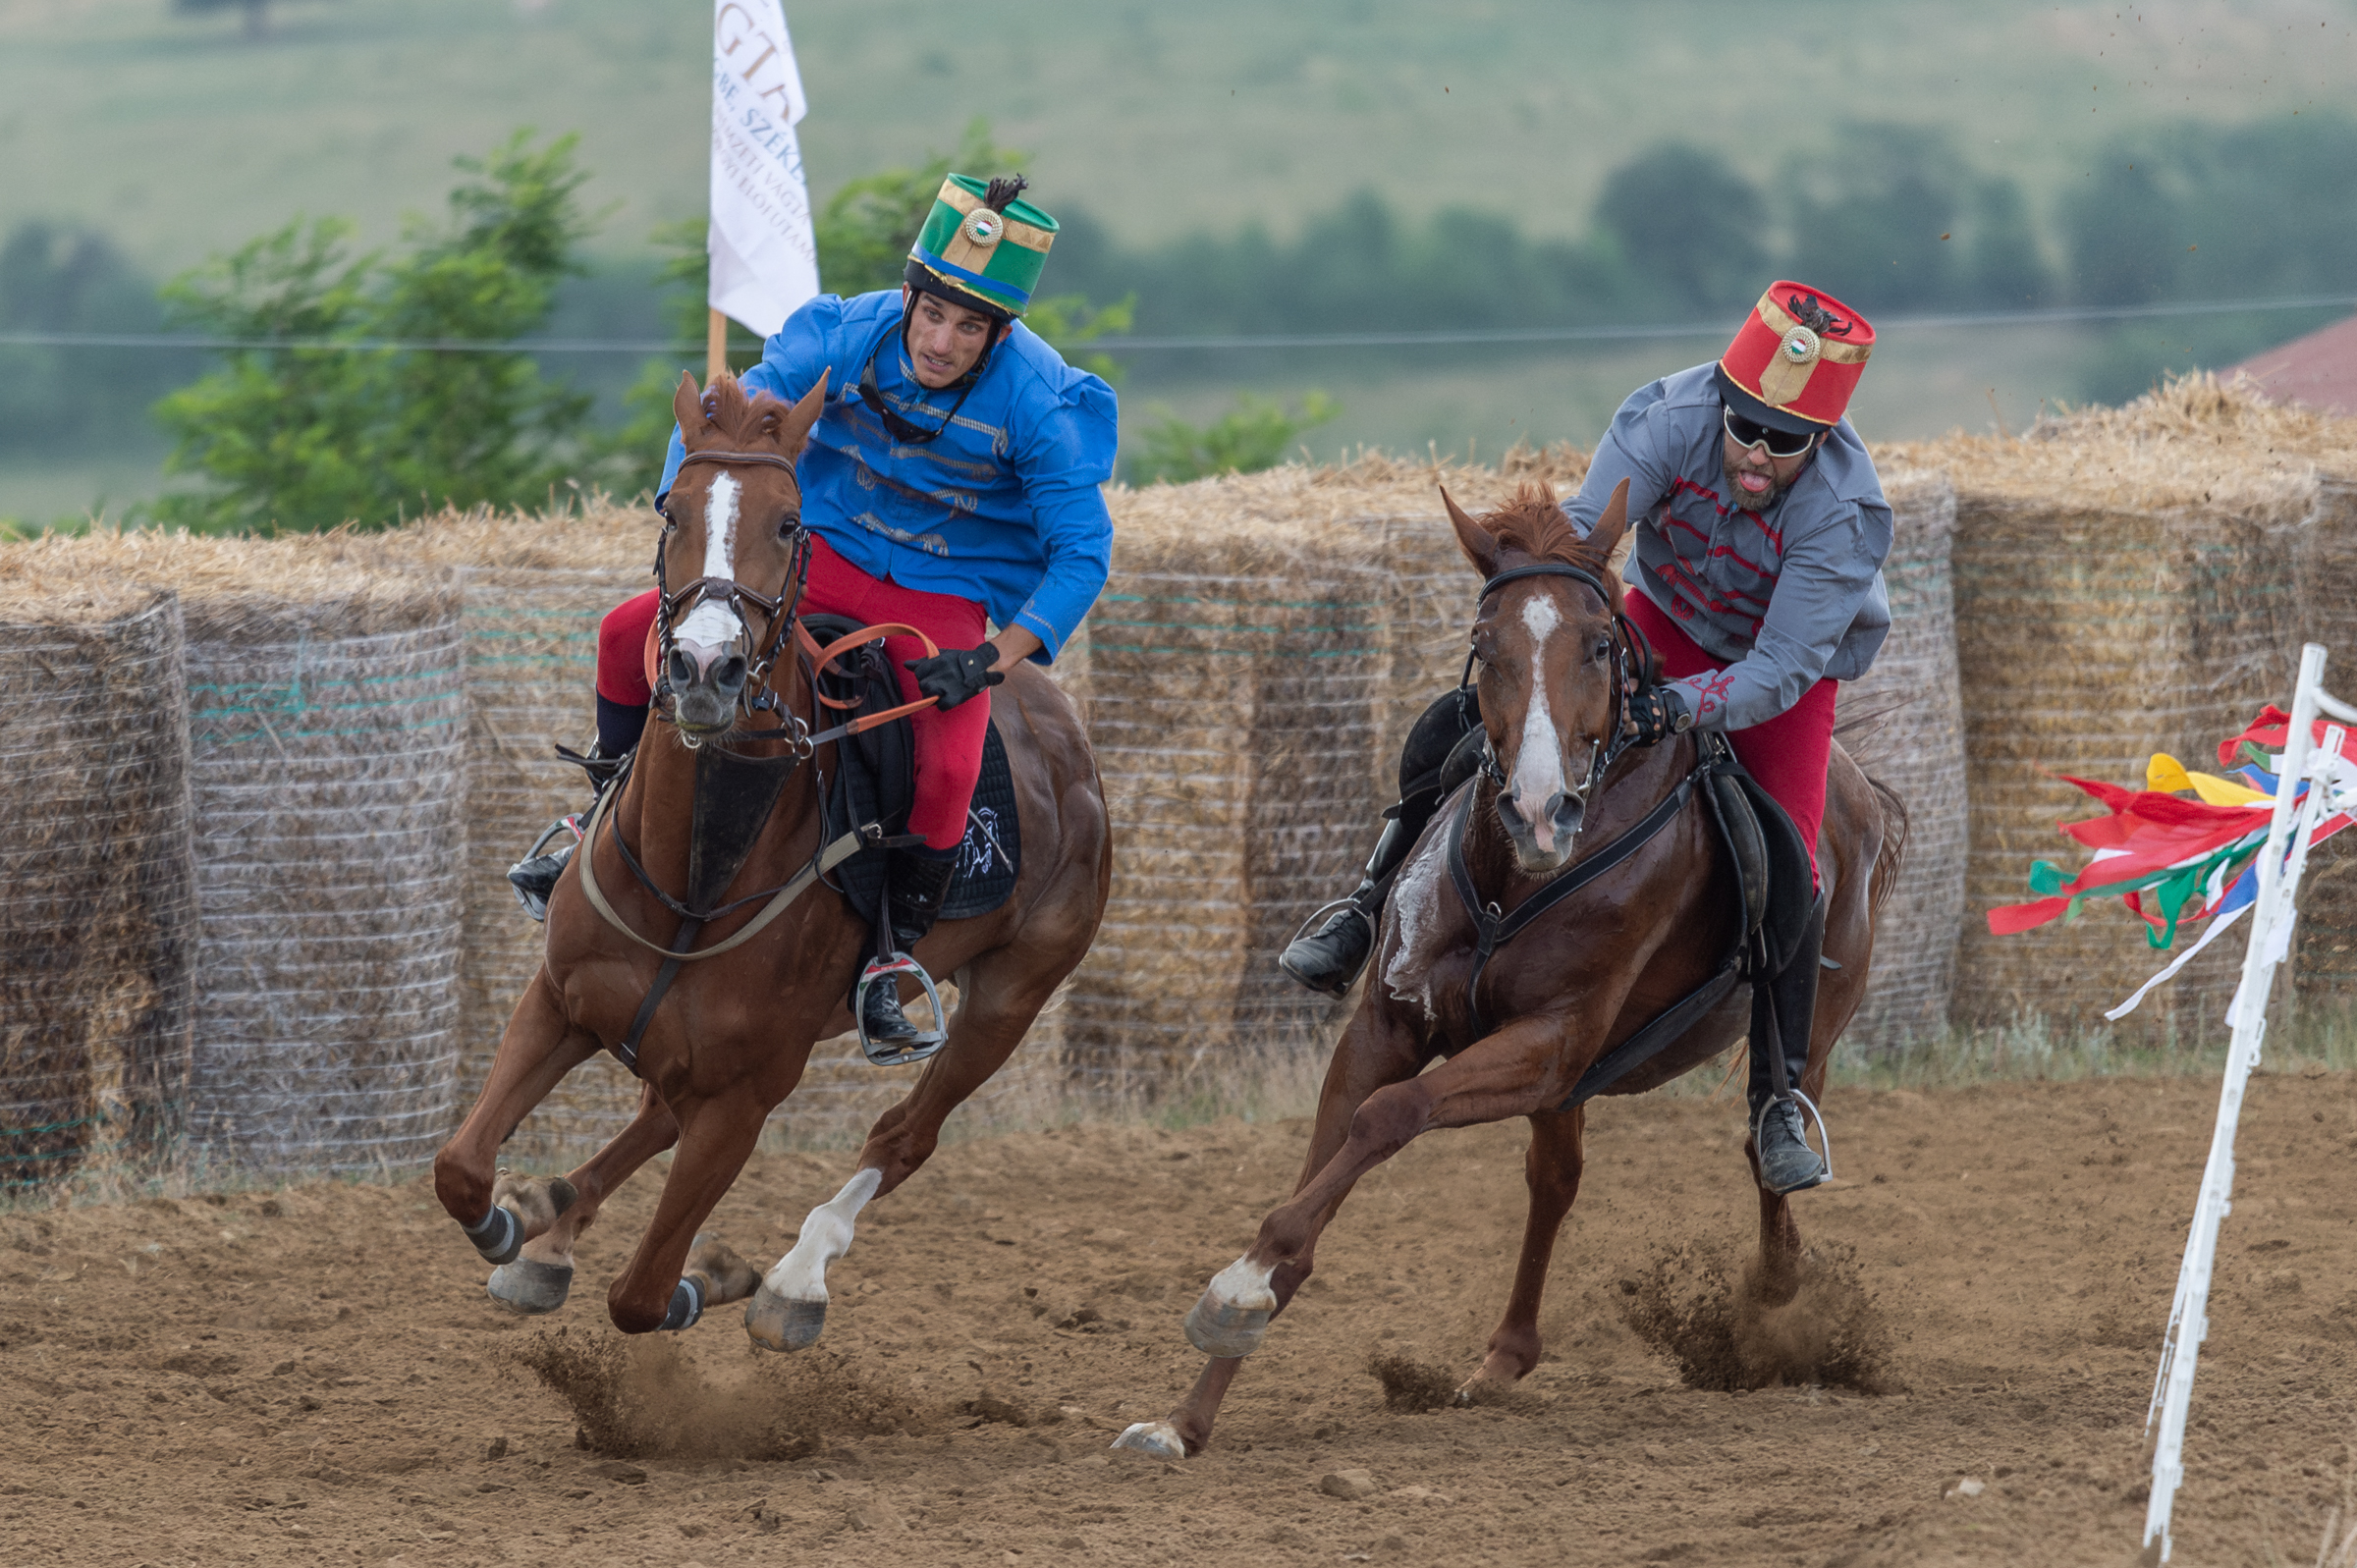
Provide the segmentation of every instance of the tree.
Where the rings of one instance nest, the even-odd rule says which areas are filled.
[[[1943,132],[1892,124],[1852,124],[1841,129],[1829,152],[1800,164],[1793,200],[1791,273],[1865,311],[1933,307],[1954,301],[1963,266],[1949,239],[1966,202],[1971,177]]]
[[[1669,296],[1672,306],[1698,316],[1751,301],[1764,284],[1767,261],[1764,207],[1758,189],[1716,156],[1685,144],[1670,142],[1653,146],[1610,175],[1593,214],[1597,227],[1610,234],[1637,276],[1656,282]]]
[[[1133,484],[1176,483],[1218,474],[1255,472],[1277,465],[1302,433],[1334,418],[1341,405],[1321,391],[1311,390],[1292,407],[1246,393],[1238,393],[1231,409],[1204,427],[1191,425],[1163,408],[1159,421],[1141,434],[1138,453],[1125,463],[1127,479]]]
[[[0,346],[0,454],[147,447],[154,438],[144,419],[145,406],[168,389],[184,355],[138,351],[15,344]],[[104,235],[35,220],[22,224],[0,245],[0,331],[24,334],[72,333],[144,334],[161,326],[153,287]]]
[[[155,413],[178,442],[167,467],[205,475],[210,486],[154,503],[157,519],[207,530],[318,528],[354,518],[374,527],[442,504],[512,506],[544,501],[552,484],[597,477],[583,436],[591,400],[544,379],[528,352],[384,345],[514,341],[545,323],[559,280],[579,270],[573,250],[589,230],[575,197],[586,176],[575,167],[572,135],[536,148],[521,131],[484,159],[456,159],[468,178],[452,190],[445,226],[411,221],[401,253],[351,255],[352,224],[339,219],[300,220],[173,280],[163,297],[178,322],[231,340],[297,340],[312,346],[231,349],[217,370],[162,400]]]

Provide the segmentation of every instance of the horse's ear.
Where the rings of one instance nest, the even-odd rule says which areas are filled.
[[[684,438],[692,430],[699,430],[707,420],[696,381],[691,372],[683,370],[682,379],[675,393],[674,405],[675,418]]]
[[[809,430],[823,411],[829,383],[829,372],[822,369],[821,376],[808,392],[791,407],[779,432],[780,445],[789,453],[798,452],[805,443]]]
[[[1588,544],[1602,557],[1609,558],[1619,543],[1626,529],[1629,481],[1625,476],[1617,485],[1609,502],[1588,536]]]
[[[1448,511],[1461,550],[1468,561],[1485,580],[1496,574],[1496,562],[1499,551],[1498,540],[1457,505],[1443,486],[1440,493]]]

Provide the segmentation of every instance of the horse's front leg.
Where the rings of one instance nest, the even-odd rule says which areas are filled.
[[[436,1155],[433,1167],[435,1194],[448,1214],[460,1223],[485,1260],[499,1266],[515,1261],[537,1219],[544,1230],[551,1216],[527,1215],[495,1202],[498,1147],[570,1070],[596,1053],[598,1041],[569,1023],[544,969],[533,977],[504,1033],[488,1080],[461,1128]]]
[[[1532,1134],[1525,1169],[1529,1200],[1524,1236],[1511,1292],[1503,1319],[1489,1341],[1484,1361],[1460,1393],[1460,1400],[1475,1382],[1509,1384],[1526,1376],[1537,1364],[1542,1347],[1538,1315],[1553,1253],[1562,1223],[1575,1199],[1584,1162],[1584,1107],[1565,1112],[1546,1112],[1529,1116]]]
[[[527,1238],[518,1259],[495,1269],[486,1286],[489,1294],[517,1312],[533,1316],[553,1312],[566,1302],[574,1271],[573,1248],[579,1235],[593,1223],[603,1201],[645,1162],[677,1142],[678,1122],[651,1085],[641,1085],[639,1106],[630,1123],[568,1177],[543,1180],[502,1173],[494,1188],[494,1202],[513,1209],[526,1219]]]
[[[1563,1019],[1544,1014],[1517,1019],[1432,1070],[1375,1091],[1352,1113],[1341,1148],[1294,1197],[1266,1216],[1252,1248],[1213,1278],[1183,1323],[1188,1340],[1214,1356],[1242,1356],[1257,1348],[1278,1307],[1276,1288],[1281,1271],[1297,1267],[1305,1278],[1311,1253],[1323,1229],[1358,1179],[1425,1131],[1440,1127],[1482,1124],[1545,1109],[1569,1091],[1562,1069]]]
[[[754,1147],[771,1106],[740,1082],[710,1098],[682,1101],[674,1106],[680,1130],[679,1147],[654,1217],[627,1268],[608,1290],[610,1319],[625,1333],[685,1329],[694,1324],[709,1303],[710,1271],[690,1268],[690,1251],[698,1246],[696,1231],[729,1189]],[[719,1268],[734,1283],[741,1266],[729,1254]]]

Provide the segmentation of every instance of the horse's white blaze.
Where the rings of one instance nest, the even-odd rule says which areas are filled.
[[[1523,605],[1522,620],[1533,640],[1529,661],[1531,694],[1511,781],[1514,806],[1531,828],[1538,849],[1547,851],[1553,848],[1554,827],[1546,806],[1565,785],[1561,742],[1555,731],[1545,680],[1547,640],[1560,623],[1560,615],[1553,601],[1545,595],[1532,595]]]
[[[1428,841],[1403,872],[1393,904],[1398,926],[1398,943],[1382,978],[1394,1000],[1422,1005],[1428,1022],[1436,1020],[1428,978],[1435,955],[1423,951],[1425,943],[1439,927],[1440,892],[1444,860],[1443,840],[1437,838]]]
[[[714,476],[706,506],[704,577],[728,580],[735,578],[734,551],[741,487],[725,471]],[[696,605],[678,630],[679,638],[715,650],[734,640],[740,627],[736,618],[725,606],[708,600]]]
[[[883,1176],[880,1168],[870,1167],[859,1170],[830,1201],[813,1209],[805,1219],[795,1245],[768,1271],[763,1284],[771,1293],[794,1301],[822,1302],[829,1300],[824,1277],[827,1266],[847,1253],[853,1238],[856,1215],[874,1197]]]
[[[1248,1255],[1237,1260],[1214,1276],[1208,1287],[1211,1295],[1224,1306],[1244,1311],[1274,1311],[1277,1305],[1271,1284],[1275,1266],[1255,1266]]]

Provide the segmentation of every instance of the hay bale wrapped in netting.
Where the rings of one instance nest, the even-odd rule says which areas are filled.
[[[151,1175],[172,1154],[187,1097],[197,922],[191,841],[183,625],[175,596],[122,584],[89,589],[89,577],[31,569],[25,550],[0,550],[0,701],[9,715],[0,750],[0,1194],[79,1180]]]
[[[188,1133],[195,1173],[399,1170],[424,1163],[453,1124],[462,826],[463,700],[457,590],[443,577],[388,568],[371,536],[352,533],[260,540],[131,532],[46,540],[24,548],[58,568],[178,587],[186,625],[192,831],[200,929]]]
[[[1963,917],[1968,816],[1951,571],[1957,498],[1946,472],[1888,467],[1880,476],[1893,514],[1893,545],[1883,568],[1891,608],[1891,629],[1867,676],[1839,688],[1843,743],[1869,774],[1897,792],[1908,812],[1903,873],[1878,915],[1871,980],[1846,1038],[1874,1054],[1940,1039],[1947,1030],[1958,936]]]
[[[1960,437],[1898,451],[1972,476],[1959,490],[1954,577],[1971,821],[1955,1017],[1986,1024],[2038,1014],[2089,1028],[2162,964],[2130,913],[2107,901],[2074,922],[2000,939],[1981,918],[1991,905],[2026,899],[2028,866],[2041,856],[2076,867],[2084,854],[2054,826],[2099,809],[2057,774],[2138,785],[2156,750],[2199,766],[2267,700],[2287,699],[2300,639],[2295,568],[2318,512],[2317,464],[2296,440],[2267,440],[2268,427],[2293,418],[2219,389],[2180,383],[2127,407],[2054,420],[2019,440]],[[2240,968],[2240,944],[2216,944],[2120,1024],[2136,1040],[2188,1043],[2217,1035]]]
[[[652,585],[649,569],[656,521],[650,509],[598,499],[583,507],[537,514],[446,512],[382,536],[380,546],[390,560],[453,569],[461,592],[466,667],[466,816],[469,843],[465,865],[459,1107],[462,1115],[485,1081],[500,1039],[544,951],[544,929],[524,914],[506,879],[506,871],[552,819],[582,808],[588,798],[584,776],[554,754],[556,742],[582,749],[593,730],[597,622],[614,606]],[[611,1054],[601,1054],[573,1071],[517,1130],[508,1157],[545,1161],[595,1149],[626,1125],[637,1103],[636,1083]]]
[[[2347,699],[2357,692],[2357,420],[2335,421],[2347,442],[2323,460],[2341,466],[2320,471],[2312,525],[2303,531],[2295,564],[2296,622],[2298,637],[2327,647],[2326,688]],[[2357,837],[2345,832],[2316,849],[2302,875],[2291,972],[2299,1000],[2338,1008],[2357,1003]]]

